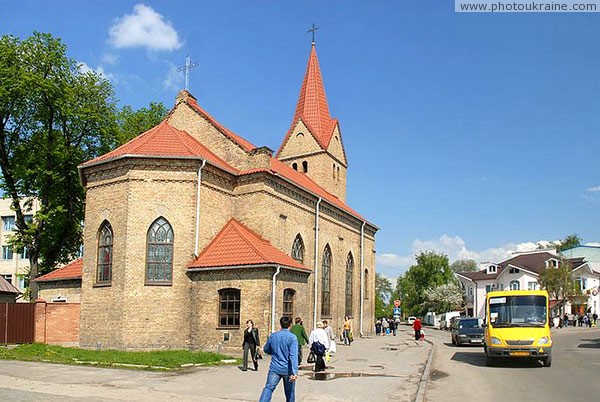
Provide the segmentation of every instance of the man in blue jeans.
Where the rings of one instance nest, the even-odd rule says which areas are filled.
[[[265,353],[272,355],[271,361],[265,386],[261,394],[259,402],[270,402],[272,397],[273,392],[279,383],[283,378],[286,402],[295,402],[295,383],[298,373],[298,342],[296,337],[289,329],[291,322],[291,318],[285,316],[280,319],[281,330],[270,335],[263,349]]]

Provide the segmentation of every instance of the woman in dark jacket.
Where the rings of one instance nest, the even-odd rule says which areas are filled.
[[[258,371],[258,362],[256,359],[256,349],[260,347],[259,334],[258,329],[254,327],[254,324],[252,320],[247,320],[246,324],[246,328],[243,333],[243,360],[242,371],[247,371],[248,359],[248,352],[250,351],[255,371]]]

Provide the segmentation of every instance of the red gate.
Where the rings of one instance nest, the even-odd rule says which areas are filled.
[[[0,344],[17,343],[34,343],[35,306],[34,303],[0,303]]]

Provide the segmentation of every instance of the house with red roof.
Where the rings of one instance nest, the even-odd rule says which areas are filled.
[[[562,257],[551,250],[540,250],[526,253],[520,253],[506,260],[496,264],[487,264],[481,271],[456,273],[457,278],[465,290],[466,309],[468,316],[484,318],[485,314],[485,300],[487,292],[494,290],[537,290],[541,288],[539,280],[541,275],[545,270],[560,267]],[[578,305],[567,303],[564,311],[569,314],[579,312],[597,312],[600,307],[598,291],[600,284],[600,272],[595,270],[594,265],[582,257],[565,259],[571,266],[573,279],[578,283],[583,294],[588,296],[588,300],[582,304]]]
[[[80,303],[81,289],[81,283],[83,264],[83,258],[79,258],[74,261],[62,267],[52,271],[35,279],[38,286],[38,298],[53,303]]]
[[[315,46],[313,42],[290,127],[282,132],[282,142],[276,153],[266,146],[257,146],[225,127],[206,111],[191,93],[183,89],[165,120],[115,150],[79,165],[79,173],[86,192],[84,256],[82,261],[80,346],[132,349],[181,348],[238,351],[243,339],[244,323],[251,318],[263,334],[277,330],[280,316],[301,317],[309,329],[324,318],[334,327],[341,327],[345,314],[353,317],[356,336],[369,334],[374,316],[376,226],[346,203],[348,161],[338,120],[330,115]]]

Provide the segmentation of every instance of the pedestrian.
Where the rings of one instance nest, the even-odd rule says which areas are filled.
[[[295,317],[295,325],[292,326],[291,331],[296,337],[298,342],[298,365],[302,364],[302,347],[307,344],[309,340],[302,321],[301,317]]]
[[[414,321],[413,325],[415,340],[417,341],[421,339],[421,332],[422,326],[421,322],[419,318],[418,318]]]
[[[382,336],[386,335],[389,331],[389,324],[386,318],[384,316],[382,319]]]
[[[580,314],[578,318],[579,326],[580,327],[584,326],[583,325],[584,318],[583,314]]]
[[[328,321],[327,320],[323,320],[323,328],[327,334],[329,338],[330,342],[329,349],[328,347],[327,352],[331,355],[337,352],[336,351],[335,335],[332,328],[328,325]]]
[[[297,356],[298,348],[298,342],[296,337],[289,329],[291,325],[291,317],[283,316],[280,320],[281,330],[270,335],[263,349],[265,353],[273,355],[272,356],[265,386],[260,397],[259,402],[270,402],[272,397],[273,392],[281,380],[283,380],[286,402],[295,402],[295,384],[298,374],[298,360]]]
[[[569,319],[568,314],[565,313],[563,319],[564,324],[565,328],[568,327]]]
[[[593,313],[592,317],[593,321],[593,326],[596,327],[597,325],[598,314],[597,313]]]
[[[393,333],[393,336],[396,336],[396,322],[395,324],[394,320],[389,320],[389,328],[391,333]]]
[[[377,335],[378,337],[381,333],[382,327],[381,320],[377,320],[375,324],[376,337]]]
[[[323,328],[323,323],[319,321],[316,328],[312,331],[309,337],[310,349],[315,357],[315,361],[314,372],[324,371],[326,369],[326,365],[324,360],[324,356],[330,345],[329,342],[329,336]]]
[[[589,313],[586,315],[587,319],[587,323],[588,327],[592,328],[592,318],[590,314]]]
[[[254,370],[258,372],[258,361],[256,358],[257,352],[257,348],[260,347],[259,333],[252,320],[246,320],[246,328],[243,334],[243,341],[242,345],[243,351],[243,361],[241,371],[247,371],[248,361],[248,356],[249,352],[254,366]]]
[[[344,345],[350,346],[352,341],[353,341],[352,322],[350,317],[349,316],[345,316],[344,320],[343,329],[343,333]]]

